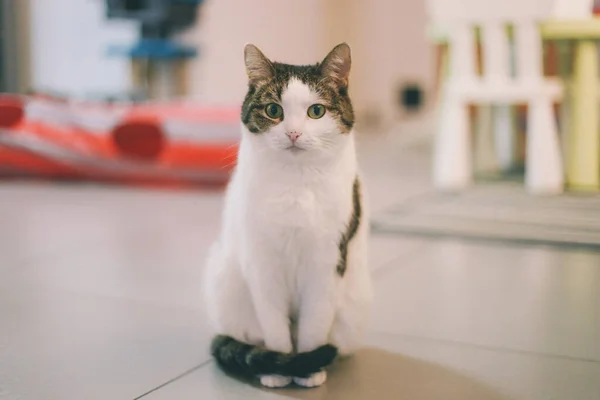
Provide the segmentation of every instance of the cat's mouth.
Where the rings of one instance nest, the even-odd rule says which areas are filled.
[[[295,145],[290,145],[284,150],[286,150],[293,153],[299,153],[305,151],[307,151],[306,150],[302,148]]]

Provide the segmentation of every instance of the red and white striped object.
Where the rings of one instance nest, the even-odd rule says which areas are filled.
[[[186,103],[148,103],[144,104],[73,102],[38,96],[24,97],[4,94],[0,99],[0,172],[7,174],[22,174],[42,177],[167,184],[212,184],[225,182],[235,162],[239,140],[239,107],[207,107]]]

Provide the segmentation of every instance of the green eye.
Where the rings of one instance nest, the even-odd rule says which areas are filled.
[[[323,105],[319,104],[313,104],[315,105],[311,105],[308,109],[308,116],[313,119],[318,119],[324,116],[325,112],[325,108]]]
[[[282,117],[283,113],[283,111],[282,107],[278,104],[274,103],[269,103],[265,108],[265,112],[267,116],[273,119],[277,119]]]

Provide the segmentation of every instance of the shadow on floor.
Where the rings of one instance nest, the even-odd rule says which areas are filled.
[[[292,388],[272,391],[277,394],[295,399],[310,400],[324,399],[331,400],[373,399],[382,400],[500,400],[507,400],[508,398],[479,382],[456,371],[431,363],[378,349],[368,348],[360,351],[353,357],[339,360],[330,369],[326,385],[316,389],[306,389]]]

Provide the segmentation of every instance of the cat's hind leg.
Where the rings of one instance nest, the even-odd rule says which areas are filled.
[[[368,322],[372,299],[371,274],[367,264],[366,245],[364,237],[358,237],[348,255],[347,270],[342,279],[337,305],[336,315],[330,335],[331,344],[337,347],[340,355],[347,355],[353,353],[361,347]]]
[[[342,356],[351,354],[360,348],[363,342],[368,318],[368,313],[361,310],[365,309],[364,305],[358,305],[354,307],[349,304],[343,306],[339,309],[331,331],[331,343],[337,348],[340,355]]]

